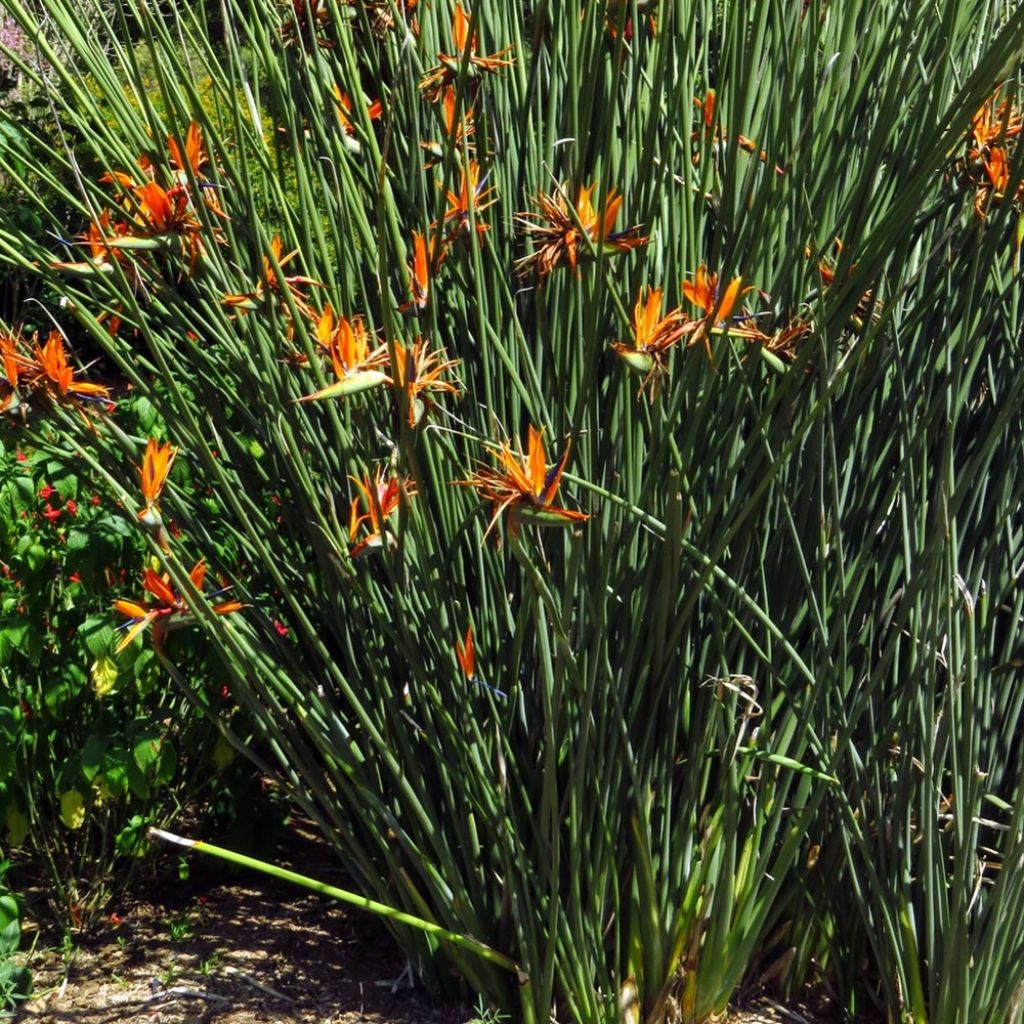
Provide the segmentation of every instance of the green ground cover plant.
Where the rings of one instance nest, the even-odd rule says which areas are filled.
[[[230,788],[232,749],[180,693],[168,688],[151,649],[115,659],[115,625],[110,616],[112,597],[125,586],[128,564],[143,558],[142,540],[109,491],[97,489],[70,449],[61,446],[54,431],[34,432],[15,427],[4,431],[5,450],[0,461],[0,729],[0,803],[5,849],[17,855],[21,868],[10,877],[44,881],[52,916],[65,927],[83,928],[132,879],[132,866],[147,847],[145,828],[172,820],[184,802],[199,795],[215,800],[220,789]],[[205,699],[214,717],[230,718],[237,709],[208,652],[192,648],[188,658],[195,672],[212,678]],[[155,414],[148,402],[120,401],[120,422],[134,429],[153,427]]]
[[[34,343],[12,322],[5,344],[5,408],[29,432],[43,410],[65,446],[123,502],[123,520],[146,547],[108,613],[119,666],[150,652],[175,693],[208,708],[208,674],[194,658],[208,644],[259,739],[225,725],[228,741],[277,775],[337,850],[362,895],[405,916],[389,919],[422,979],[528,1021],[708,1021],[768,962],[791,988],[824,977],[850,1015],[879,1008],[893,1021],[1019,1021],[1024,965],[1017,925],[1023,910],[1019,664],[1022,457],[1020,67],[1024,10],[993,0],[725,4],[702,0],[488,4],[236,0],[210,21],[205,6],[89,5],[92,33],[79,31],[79,2],[3,0],[40,59],[10,58],[51,106],[46,130],[23,129],[0,153],[0,169],[34,208],[48,234],[0,227],[0,258],[45,287],[55,331]],[[165,432],[132,431],[104,403],[115,379],[151,404]],[[75,350],[103,353],[101,372],[72,358]]]

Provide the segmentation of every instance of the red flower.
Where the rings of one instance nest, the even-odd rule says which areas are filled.
[[[77,504],[73,499],[69,499],[65,504],[65,509],[69,516],[77,516],[78,507]]]
[[[45,484],[38,492],[39,497],[44,500],[49,499],[54,492],[54,488],[50,484]]]
[[[115,912],[110,914],[110,921],[112,926],[116,928],[120,926],[124,922],[121,916]]]
[[[283,637],[288,635],[289,631],[288,627],[283,624],[278,620],[275,619],[273,624],[275,629],[279,635]]]
[[[49,503],[46,504],[43,514],[44,517],[51,522],[55,522],[61,515],[61,509],[53,509]]]
[[[16,453],[16,460],[19,462],[24,462],[28,459],[26,455],[23,451],[19,450]]]
[[[69,575],[68,580],[71,583],[81,583],[81,579],[78,572],[74,572]]]
[[[101,503],[101,498],[97,495],[93,495],[90,500],[91,505],[95,506],[99,506]]]

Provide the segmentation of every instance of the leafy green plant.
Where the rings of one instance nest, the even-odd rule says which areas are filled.
[[[982,740],[979,721],[1018,714],[1011,673],[1021,555],[1019,448],[1024,390],[1017,258],[1021,168],[1012,147],[1023,12],[986,0],[873,4],[563,3],[462,6],[241,0],[226,9],[223,46],[211,42],[201,5],[160,12],[127,3],[95,38],[77,33],[78,4],[44,0],[51,23],[76,51],[51,96],[68,149],[22,148],[79,222],[52,226],[63,247],[0,230],[0,256],[59,289],[79,331],[156,411],[196,486],[163,476],[166,448],[137,479],[145,441],[93,406],[81,366],[63,389],[24,346],[10,388],[32,417],[45,407],[92,472],[108,480],[161,568],[119,601],[135,635],[122,659],[151,645],[160,668],[200,703],[208,691],[192,654],[203,633],[261,733],[262,746],[234,730],[232,744],[275,761],[293,797],[317,822],[430,983],[467,986],[516,1019],[706,1021],[722,1010],[760,952],[789,942],[795,972],[824,946],[848,1009],[877,999],[894,1018],[1006,1020],[1024,964],[1005,937],[1019,918],[1019,855],[1022,764],[1008,732]],[[974,623],[982,579],[1001,610]],[[31,31],[32,13],[8,0],[4,8]],[[233,590],[207,585],[206,562]]]
[[[168,822],[191,794],[230,785],[238,770],[226,768],[217,728],[168,685],[151,650],[116,659],[111,607],[115,591],[127,577],[125,566],[141,557],[140,538],[109,491],[90,479],[70,451],[38,434],[17,428],[5,432],[6,449],[0,462],[0,636],[0,813],[6,849],[19,851],[22,868],[45,873],[52,910],[64,925],[81,926],[91,919],[116,887],[128,884],[146,846],[145,829],[154,823]],[[147,428],[153,425],[149,404],[125,402],[122,421]],[[228,717],[236,710],[229,697],[212,688],[207,700],[214,717]],[[206,779],[195,782],[195,767],[201,765]],[[115,883],[114,862],[123,864]]]
[[[21,908],[17,896],[4,887],[4,877],[9,867],[8,861],[0,864],[0,1016],[5,1016],[30,994],[31,988],[31,975],[27,968],[17,965],[12,958],[19,948],[21,936]]]

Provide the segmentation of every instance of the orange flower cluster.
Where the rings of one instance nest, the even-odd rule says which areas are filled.
[[[148,566],[142,573],[142,588],[153,600],[132,601],[122,599],[115,601],[114,608],[128,619],[121,627],[127,631],[115,648],[115,653],[120,653],[148,626],[153,625],[153,647],[161,653],[165,635],[172,630],[192,623],[195,619],[187,600],[173,588],[169,574],[161,575]],[[192,585],[198,592],[203,590],[206,572],[205,562],[201,560],[194,565],[189,574]],[[237,601],[225,601],[212,605],[212,611],[219,616],[240,611],[245,606]]]
[[[320,287],[319,282],[301,275],[285,275],[282,270],[298,253],[297,248],[282,256],[282,240],[276,234],[270,242],[270,254],[262,257],[262,274],[249,292],[224,295],[221,303],[238,310],[241,315],[260,309],[266,298],[270,297],[277,306],[280,314],[289,326],[289,333],[292,327],[291,304],[303,315],[309,317],[314,315],[303,288],[309,286]],[[274,266],[283,272],[279,276]]]
[[[560,188],[556,197],[540,193],[537,197],[538,212],[519,213],[515,216],[534,249],[516,262],[517,272],[522,276],[533,274],[540,285],[559,266],[566,265],[576,272],[578,261],[591,257],[591,250],[610,255],[627,251],[646,244],[648,239],[637,225],[614,234],[612,229],[622,203],[622,196],[613,188],[606,194],[602,216],[591,201],[597,184],[587,187],[580,186],[574,205],[569,203],[565,188]]]
[[[0,411],[27,417],[28,408],[23,392],[45,394],[55,401],[69,403],[82,412],[82,401],[110,402],[109,391],[105,386],[80,380],[69,362],[63,338],[59,331],[51,331],[45,343],[40,343],[37,334],[32,338],[30,355],[23,351],[28,347],[19,334],[0,330],[0,354],[3,364],[3,378],[0,382]]]
[[[725,333],[760,346],[771,355],[793,359],[799,342],[811,334],[811,324],[797,317],[773,332],[762,331],[756,324],[756,316],[746,312],[734,315],[737,302],[743,293],[752,289],[742,287],[742,279],[736,276],[723,288],[716,273],[711,274],[703,263],[697,270],[692,281],[682,282],[681,290],[685,299],[699,311],[698,316],[688,316],[679,306],[663,314],[663,290],[648,287],[640,289],[633,310],[633,339],[612,342],[611,347],[630,369],[644,376],[639,393],[647,392],[649,399],[653,401],[668,375],[668,353],[685,338],[687,348],[702,343],[712,368],[714,363],[710,345],[710,335]]]
[[[443,350],[431,352],[427,341],[418,336],[408,349],[399,342],[394,342],[394,364],[386,344],[370,344],[378,339],[367,331],[363,317],[339,318],[335,324],[333,309],[328,304],[317,325],[317,336],[320,344],[328,353],[336,379],[334,383],[296,401],[303,402],[343,397],[372,389],[384,384],[391,384],[407,406],[408,425],[414,429],[434,406],[431,394],[442,393],[458,394],[460,389],[456,383],[442,376],[458,365],[458,361],[447,359]]]
[[[987,219],[987,212],[992,205],[1008,201],[1019,205],[1024,203],[1024,181],[1019,181],[1011,190],[1012,165],[1017,157],[1018,141],[1024,127],[1021,110],[1008,99],[1001,98],[1001,88],[974,114],[967,138],[965,163],[968,175],[975,188],[974,211],[981,220]]]
[[[552,464],[548,464],[542,433],[531,425],[528,432],[527,452],[516,451],[506,441],[492,447],[497,466],[482,465],[469,479],[457,483],[473,488],[492,505],[492,516],[485,535],[489,533],[504,512],[509,511],[509,533],[514,537],[521,525],[560,526],[588,520],[589,514],[560,507],[553,504],[569,456],[571,445],[567,444],[561,456]]]
[[[127,271],[136,276],[127,254],[161,250],[178,251],[187,258],[189,276],[194,270],[196,262],[203,253],[203,226],[192,190],[193,182],[198,186],[203,206],[217,217],[225,217],[217,199],[215,187],[202,174],[208,159],[199,125],[192,121],[181,144],[171,135],[166,140],[166,150],[162,162],[167,166],[166,187],[157,180],[161,176],[156,163],[148,153],[139,157],[137,174],[114,171],[103,174],[98,181],[116,186],[119,193],[115,207],[104,210],[80,240],[89,245],[90,261],[51,263],[54,269],[85,274],[108,272],[112,260],[117,260]],[[218,232],[212,235],[219,242]]]
[[[438,64],[427,71],[421,80],[420,87],[425,97],[432,102],[441,98],[446,88],[459,80],[460,70],[465,62],[464,76],[468,81],[476,80],[484,73],[494,73],[513,64],[514,60],[504,58],[512,47],[506,47],[497,53],[481,57],[477,52],[478,42],[476,32],[470,33],[471,15],[458,1],[455,5],[451,30],[454,53],[437,53]]]
[[[350,507],[349,541],[354,545],[350,550],[350,557],[355,558],[381,546],[384,541],[384,525],[399,509],[403,501],[415,496],[417,492],[414,481],[393,476],[386,477],[379,467],[373,479],[368,475],[362,479],[350,477],[358,492]]]

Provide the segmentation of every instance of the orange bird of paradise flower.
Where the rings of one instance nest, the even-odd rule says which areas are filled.
[[[139,470],[140,474],[140,487],[146,506],[138,512],[138,519],[147,527],[155,531],[158,542],[164,551],[169,550],[169,540],[164,529],[159,507],[159,500],[178,449],[169,443],[161,444],[152,436],[148,441]]]
[[[1011,171],[1005,148],[998,146],[989,146],[986,154],[981,157],[983,176],[975,196],[974,207],[977,216],[984,221],[987,217],[986,209],[990,202],[1000,202],[1006,199],[1006,195],[1010,185]],[[1024,181],[1021,181],[1012,198],[1015,202],[1024,198]]]
[[[632,19],[629,15],[630,7],[629,0],[607,0],[606,20],[609,33],[613,40],[617,40],[619,33],[619,24],[623,29],[623,38],[627,43],[632,41],[633,33]],[[636,6],[639,15],[646,15],[645,22],[648,35],[652,38],[656,35],[656,25],[655,14],[659,0],[638,0]]]
[[[491,198],[493,187],[484,189],[477,161],[470,160],[468,167],[461,170],[459,191],[446,190],[447,206],[442,219],[442,223],[455,222],[447,236],[446,241],[451,241],[461,234],[468,237],[470,229],[470,210],[472,210],[477,237],[481,238],[491,227],[480,219],[482,213],[497,200]],[[431,225],[432,230],[438,228],[438,221]]]
[[[290,321],[288,304],[270,258],[265,255],[262,259],[262,274],[251,292],[223,295],[221,303],[238,310],[243,314],[259,309],[266,294],[277,296],[282,314]],[[306,300],[306,294],[301,290],[303,286],[321,287],[319,282],[301,275],[283,275],[284,288],[288,291],[298,311],[305,316],[311,316],[312,312]],[[297,248],[282,256],[282,239],[276,234],[270,242],[270,250],[273,260],[282,269],[300,252]]]
[[[166,143],[169,163],[176,176],[177,188],[187,192],[190,182],[190,176],[200,187],[205,205],[219,217],[227,219],[227,215],[221,208],[217,199],[217,188],[210,182],[203,179],[202,170],[209,160],[201,129],[197,122],[191,121],[184,137],[184,145],[180,147],[174,136],[167,136]]]
[[[418,337],[408,350],[398,342],[394,343],[395,357],[393,369],[394,384],[404,393],[408,409],[408,425],[414,429],[434,406],[429,393],[460,393],[459,385],[453,381],[441,379],[441,375],[459,365],[460,360],[448,360],[443,349],[433,352],[429,351],[429,342]]]
[[[0,412],[11,414],[19,412],[23,417],[27,416],[27,407],[23,402],[20,392],[19,385],[23,379],[27,381],[37,369],[36,364],[30,359],[21,354],[18,349],[21,338],[19,334],[12,334],[0,329],[0,356],[3,366],[3,385],[6,392],[0,400]]]
[[[442,113],[446,139],[442,142],[419,142],[420,147],[429,155],[425,169],[433,166],[443,160],[446,145],[450,145],[457,152],[461,150],[464,143],[469,152],[473,152],[474,147],[469,142],[475,131],[472,103],[467,105],[461,118],[457,118],[457,99],[455,87],[449,84],[444,90],[442,100]]]
[[[111,223],[111,211],[104,208],[97,221],[91,222],[85,234],[76,237],[76,242],[83,242],[88,245],[91,261],[63,262],[52,262],[48,265],[53,269],[89,275],[111,271],[110,260],[115,258],[128,273],[132,267],[126,254],[118,249],[117,240],[130,236],[131,228],[124,222]]]
[[[361,392],[388,382],[389,378],[382,368],[388,365],[387,345],[379,345],[371,350],[369,333],[361,316],[350,318],[340,317],[335,327],[333,308],[328,303],[317,324],[316,333],[321,346],[327,349],[337,381],[312,394],[295,400],[301,402],[344,396]]]
[[[385,480],[382,469],[378,468],[372,481],[368,474],[362,479],[349,477],[359,492],[351,502],[350,511],[349,539],[354,545],[350,550],[350,557],[354,559],[383,544],[383,525],[399,508],[403,499],[415,497],[417,493],[414,481],[393,476]],[[356,543],[357,538],[365,531],[366,535]]]
[[[699,114],[702,125],[703,135],[707,140],[726,143],[729,137],[725,128],[716,126],[715,121],[716,99],[716,90],[709,88],[703,100],[699,97],[693,97],[693,103]],[[736,138],[738,147],[748,153],[755,154],[762,163],[768,162],[766,150],[758,148],[757,143],[741,134],[737,134]],[[777,175],[784,176],[786,172],[784,167],[776,165],[774,169]],[[695,164],[700,162],[700,153],[695,153],[693,159]],[[702,132],[693,132],[692,139],[700,139]]]
[[[118,232],[116,237],[107,241],[109,247],[128,249],[165,247],[167,239],[176,239],[188,261],[188,271],[191,276],[199,256],[203,253],[202,228],[186,188],[179,184],[167,191],[154,180],[132,187],[137,213],[142,220],[127,224],[126,230]]]
[[[548,466],[542,432],[530,425],[526,453],[518,452],[505,442],[493,448],[497,467],[481,466],[468,480],[456,481],[459,485],[472,487],[486,500],[492,503],[492,514],[485,538],[506,510],[510,512],[510,533],[514,536],[521,524],[544,526],[560,526],[587,520],[590,514],[558,507],[553,504],[571,449],[571,443],[567,443],[564,451],[554,464]]]
[[[413,244],[413,260],[409,269],[411,300],[398,305],[398,311],[404,314],[420,315],[428,306],[431,279],[446,255],[440,245],[440,237],[435,235],[429,253],[427,240],[420,232],[413,230],[412,234]]]
[[[470,13],[457,2],[453,11],[452,36],[455,54],[437,53],[438,64],[427,71],[421,80],[420,87],[426,99],[433,102],[441,97],[445,87],[457,81],[463,57],[469,51],[465,77],[471,80],[478,78],[481,73],[494,73],[513,64],[513,60],[503,58],[513,47],[506,47],[497,53],[487,56],[478,56],[477,51],[477,37],[475,32],[469,37]]]
[[[571,209],[564,190],[554,197],[539,193],[536,200],[540,212],[516,213],[516,218],[525,233],[535,246],[534,251],[516,261],[516,270],[522,276],[534,271],[539,284],[543,282],[559,265],[567,265],[576,273],[579,260],[590,255],[590,244],[608,254],[624,252],[647,243],[648,238],[641,235],[641,227],[634,226],[617,233],[611,232],[622,203],[622,196],[613,188],[607,193],[603,217],[599,216],[591,199],[597,183],[587,187],[580,186],[575,204]]]
[[[461,669],[468,680],[473,681],[476,674],[474,641],[472,624],[468,624],[464,639],[456,638],[454,647],[457,660]]]
[[[114,602],[114,609],[129,619],[119,628],[128,630],[115,649],[115,653],[120,653],[143,631],[152,624],[154,648],[160,651],[166,632],[189,624],[195,620],[184,597],[176,592],[171,583],[169,574],[161,575],[148,566],[143,572],[142,587],[155,600],[139,602],[121,599]],[[201,560],[192,567],[189,577],[196,590],[201,591],[205,582],[206,566],[205,561]],[[222,615],[239,611],[245,606],[237,601],[227,601],[212,605],[212,610],[215,614]]]
[[[1017,138],[1024,130],[1024,121],[1018,108],[1005,99],[1000,102],[1001,87],[993,95],[972,117],[968,153],[970,159],[980,159],[992,146]]]
[[[473,629],[472,624],[468,624],[463,640],[456,637],[454,647],[456,658],[463,673],[468,681],[479,685],[492,692],[502,698],[507,698],[507,693],[485,682],[477,673]]]
[[[190,171],[193,178],[200,181],[200,172],[208,159],[205,145],[200,127],[196,121],[191,121],[184,137],[184,144],[182,148],[173,136],[167,136],[166,144],[171,167],[180,172]]]
[[[720,293],[719,276],[708,272],[705,264],[701,264],[698,268],[693,282],[683,282],[681,288],[686,299],[701,310],[704,315],[700,318],[687,322],[687,332],[693,335],[689,345],[702,341],[710,363],[715,366],[710,346],[710,334],[712,329],[726,323],[741,292],[742,277],[735,277],[725,289],[724,293]]]
[[[813,324],[799,317],[793,318],[769,332],[761,329],[756,322],[755,317],[751,316],[746,318],[738,325],[730,329],[730,334],[746,340],[752,344],[761,346],[763,350],[771,356],[779,357],[789,360],[795,360],[799,345],[813,334]]]
[[[332,89],[338,122],[348,138],[353,138],[357,132],[357,128],[351,118],[353,103],[348,93],[341,89],[338,84],[333,84]],[[378,99],[366,105],[367,115],[370,120],[378,120],[383,114],[383,103]]]
[[[308,40],[312,40],[317,46],[327,49],[333,49],[333,43],[322,34],[331,21],[330,12],[323,0],[290,0],[286,5],[292,16],[280,26],[280,33],[284,46],[300,45],[305,46]]]
[[[69,365],[62,335],[56,331],[51,331],[45,344],[41,346],[36,342],[33,367],[37,372],[30,384],[39,385],[59,397],[72,400],[85,399],[105,401],[109,400],[109,392],[106,387],[98,384],[75,380],[75,370]]]
[[[631,370],[644,375],[640,390],[649,389],[649,396],[652,401],[660,384],[668,373],[666,354],[686,333],[686,318],[678,307],[661,316],[663,293],[661,289],[647,288],[645,298],[643,288],[638,293],[633,314],[633,325],[634,337],[632,343],[613,342],[611,346]]]
[[[398,24],[402,23],[415,38],[419,33],[419,26],[414,13],[418,0],[345,0],[349,9],[362,7],[369,21],[371,32],[381,39]],[[361,26],[358,16],[353,16],[352,22],[357,29]],[[398,18],[393,14],[393,10],[398,12]]]

